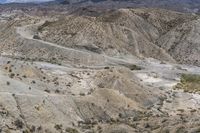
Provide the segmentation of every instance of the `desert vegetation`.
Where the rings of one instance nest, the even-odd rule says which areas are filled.
[[[98,7],[94,6],[87,7],[86,0],[83,1],[84,7],[78,7],[82,0],[78,0],[75,8],[73,5],[58,5],[53,2],[42,4],[16,4],[0,5],[0,117],[0,132],[5,133],[104,133],[166,133],[170,132],[189,133],[199,133],[200,118],[200,73],[199,61],[200,16],[194,13],[190,14],[156,8],[111,7],[109,3],[117,0],[104,1],[105,5],[101,7],[101,0],[91,0],[98,2]],[[121,4],[121,0],[116,3]],[[58,3],[63,0],[57,0]],[[129,0],[124,3],[132,1]]]
[[[179,83],[174,87],[177,89],[183,89],[185,92],[198,93],[200,92],[200,75],[194,74],[182,74],[180,83]]]

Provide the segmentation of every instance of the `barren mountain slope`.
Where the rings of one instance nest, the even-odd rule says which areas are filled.
[[[45,10],[38,8],[38,14],[28,14],[21,9],[2,12],[0,14],[0,132],[21,133],[89,133],[135,133],[151,132],[155,133],[172,132],[199,132],[200,119],[200,91],[189,87],[190,93],[182,90],[178,90],[174,89],[178,82],[182,82],[181,78],[183,74],[187,75],[200,74],[200,69],[198,66],[174,64],[163,60],[173,61],[173,59],[163,50],[157,46],[160,39],[171,32],[179,26],[196,21],[198,17],[196,16],[153,9],[123,9],[99,12],[93,11],[83,8],[72,13],[55,11],[57,16],[44,14]],[[162,60],[158,60],[145,57],[154,57]]]
[[[200,20],[198,19],[199,20],[194,20],[190,22],[184,23],[178,26],[167,33],[160,38],[159,37],[158,42],[157,44],[168,52],[175,59],[179,62],[186,64],[192,64],[200,66],[200,39],[199,41],[200,35]]]
[[[143,18],[155,27],[157,28],[161,37],[164,34],[177,26],[190,21],[195,20],[199,18],[197,15],[193,14],[189,14],[178,12],[176,12],[168,10],[152,8],[141,8],[139,9],[134,9],[135,13]]]
[[[106,124],[112,121],[111,119],[117,119],[121,113],[125,117],[139,113],[138,115],[148,107],[152,106],[152,103],[159,101],[159,90],[154,92],[147,88],[147,90],[135,82],[131,80],[134,75],[130,73],[130,70],[121,68],[102,69],[104,68],[91,70],[71,67],[66,68],[61,66],[53,65],[47,63],[37,62],[33,63],[29,62],[24,63],[21,61],[12,60],[7,58],[1,58],[0,71],[0,83],[1,87],[0,92],[0,116],[1,120],[0,125],[2,131],[21,132],[19,131],[43,132],[59,132],[63,129],[71,127],[77,130],[81,129],[82,131],[86,131],[84,125],[89,128],[97,128],[89,125],[97,125],[92,123],[101,122]],[[62,124],[62,129],[58,129],[54,126]],[[106,81],[110,79],[110,83]]]
[[[26,62],[14,59],[1,57],[0,60],[0,111],[0,127],[3,132],[19,133],[23,132],[49,133],[72,132],[97,132],[110,133],[123,131],[129,133],[138,132],[145,132],[145,131],[158,133],[168,131],[199,131],[198,127],[200,123],[197,119],[199,116],[199,105],[197,104],[200,100],[198,94],[191,94],[180,91],[174,91],[171,87],[177,83],[179,78],[179,73],[200,73],[200,68],[174,65],[168,64],[162,64],[158,61],[152,60],[139,60],[138,65],[143,65],[143,70],[131,70],[124,67],[117,66],[109,67],[101,67],[93,65],[93,68],[89,69],[79,67],[77,68],[68,64],[68,67],[60,66],[42,62]]]
[[[156,8],[156,7],[160,8],[169,9],[177,11],[186,12],[199,12],[200,3],[199,0],[56,0],[56,2],[51,2],[54,3],[66,4],[77,5],[91,5],[99,7],[113,8],[128,7],[143,7]]]
[[[131,54],[140,57],[146,56],[147,57],[153,57],[172,61],[169,55],[152,42],[159,37],[159,33],[157,29],[151,24],[141,17],[134,13],[134,10],[122,9],[100,13],[93,11],[89,9],[80,9],[74,13],[65,17],[65,16],[57,21],[53,22],[47,22],[43,25],[39,27],[39,32],[40,30],[39,36],[43,39],[47,41],[53,42],[65,46],[80,49],[84,49],[95,52],[109,54],[107,55]]]
[[[135,55],[139,57],[151,57],[163,60],[167,60],[173,62],[175,60],[180,63],[199,65],[199,54],[198,50],[199,44],[194,42],[189,42],[195,45],[196,49],[192,52],[184,52],[189,43],[181,43],[181,40],[177,40],[177,52],[169,51],[169,46],[165,43],[161,42],[174,38],[168,35],[177,27],[181,28],[181,25],[193,25],[193,22],[198,22],[198,16],[194,15],[190,15],[169,11],[157,9],[121,9],[109,11],[101,11],[93,9],[82,8],[69,15],[68,14],[62,15],[58,15],[58,17],[53,20],[48,20],[40,25],[30,26],[29,29],[34,29],[33,36],[49,42],[55,43],[62,46],[90,51],[94,53],[104,53],[111,56],[122,55]],[[24,15],[23,21],[16,19],[14,14],[12,20],[1,24],[1,49],[2,52],[8,51],[13,54],[14,53],[21,57],[26,58],[26,55],[35,60],[38,60],[35,52],[39,52],[40,58],[47,60],[57,58],[62,60],[65,53],[63,50],[62,56],[58,54],[58,50],[44,47],[44,52],[40,52],[43,45],[37,45],[36,41],[28,42],[26,39],[22,41],[14,32],[16,26],[27,25],[33,23],[38,23],[39,18],[30,19],[22,12],[17,12],[21,15],[21,19]],[[30,48],[26,43],[31,43],[33,48]],[[194,47],[187,47],[190,51]],[[179,46],[183,48],[183,50],[179,50]],[[53,50],[55,52],[48,53]],[[188,37],[187,33],[184,35]]]
[[[198,51],[194,53],[192,52],[188,53],[190,57],[196,57],[194,58],[187,58],[183,51],[169,52],[164,43],[162,43],[162,48],[160,43],[164,35],[166,40],[170,39],[170,36],[166,36],[166,34],[175,28],[183,24],[188,25],[192,25],[193,21],[198,21],[198,16],[169,11],[158,9],[121,9],[101,12],[97,10],[93,9],[83,8],[68,16],[63,16],[55,22],[50,22],[48,21],[39,27],[39,37],[44,40],[56,43],[61,45],[78,49],[84,49],[95,52],[100,53],[105,53],[109,55],[129,54],[138,56],[139,57],[151,57],[171,61],[175,60],[180,63],[184,63],[191,64],[200,65],[200,63],[198,60],[199,53]],[[179,54],[181,59],[177,58],[176,54]],[[194,46],[199,47],[199,43]],[[193,47],[189,48],[189,50]]]

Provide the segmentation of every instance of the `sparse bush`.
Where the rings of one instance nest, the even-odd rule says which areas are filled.
[[[104,67],[104,69],[109,69],[109,67]]]
[[[50,90],[46,89],[44,91],[48,93],[50,93]]]
[[[144,128],[150,128],[150,125],[147,123],[145,123],[144,126]]]
[[[37,129],[37,131],[41,131],[42,130],[42,126],[39,126]]]
[[[79,133],[78,130],[77,130],[73,128],[68,127],[68,129],[67,127],[65,131],[68,133]]]
[[[29,130],[25,129],[27,130],[23,130],[22,133],[30,133]]]
[[[14,78],[15,74],[13,73],[12,72],[9,76],[10,78]]]
[[[60,93],[60,90],[56,89],[55,92],[56,93]]]
[[[190,74],[183,74],[181,77],[181,82],[176,85],[175,88],[176,89],[183,89],[185,93],[186,92],[192,93],[199,92],[200,92],[200,75]]]
[[[61,130],[62,128],[62,124],[57,124],[53,127],[57,130]]]
[[[118,114],[119,118],[122,118],[123,115],[120,113]]]
[[[30,132],[32,133],[36,131],[36,127],[34,125],[30,128]]]
[[[134,65],[130,65],[129,68],[131,70],[141,70],[141,67],[138,66],[133,64]]]
[[[35,84],[36,82],[34,80],[30,83]]]
[[[59,85],[59,82],[57,81],[54,82],[55,85]]]
[[[97,85],[99,88],[105,88],[104,84],[102,83],[101,83]]]
[[[80,93],[80,96],[85,96],[85,93]]]
[[[184,112],[184,109],[179,109],[176,111],[183,112]]]
[[[17,128],[22,129],[24,125],[22,121],[18,119],[15,121],[14,120],[14,124]]]
[[[195,109],[191,109],[190,112],[192,113],[198,111]]]
[[[12,71],[12,69],[9,69],[9,73],[13,72]]]
[[[6,83],[9,87],[10,83],[8,80]]]
[[[40,40],[41,39],[38,35],[34,35],[33,38],[34,39],[39,39]]]
[[[108,100],[107,98],[107,102],[110,102],[109,98]]]

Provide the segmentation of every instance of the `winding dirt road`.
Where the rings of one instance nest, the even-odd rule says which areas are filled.
[[[69,48],[53,43],[52,43],[37,39],[34,39],[33,36],[37,34],[37,27],[43,24],[46,21],[42,21],[36,24],[32,24],[17,28],[16,31],[21,37],[27,39],[32,40],[61,49],[65,49],[67,51],[74,51],[78,53],[82,53],[87,55],[94,54],[97,56],[101,56],[105,58],[110,64],[135,64],[142,67],[143,69],[139,71],[133,71],[138,78],[142,84],[153,87],[160,87],[166,94],[168,98],[165,100],[172,100],[174,101],[170,104],[164,101],[164,103],[161,108],[165,111],[172,113],[180,107],[186,109],[191,107],[193,109],[194,105],[199,107],[200,109],[200,105],[195,105],[196,103],[200,103],[200,96],[198,95],[191,94],[180,91],[176,91],[172,89],[174,85],[175,85],[179,82],[180,78],[180,74],[183,73],[200,74],[200,68],[195,66],[191,66],[176,64],[167,63],[167,61],[164,65],[161,61],[154,59],[148,58],[144,59],[140,59],[136,57],[130,56],[109,57],[109,56],[80,50]],[[99,68],[99,66],[91,66],[91,68]],[[73,68],[67,67],[65,68],[69,70],[73,70]],[[58,67],[54,67],[54,69],[59,69]],[[46,67],[48,67],[48,64],[46,64]],[[156,105],[155,108],[159,108]],[[173,95],[173,97],[170,96]],[[106,66],[101,66],[104,67]]]

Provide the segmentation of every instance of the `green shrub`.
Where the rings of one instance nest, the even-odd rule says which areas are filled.
[[[200,90],[200,75],[192,74],[184,74],[181,76],[181,80],[180,83],[178,83],[175,87],[175,89],[183,89],[185,93],[186,92],[194,93],[198,92],[199,94]]]
[[[68,133],[79,133],[78,130],[77,130],[73,128],[68,127],[68,129],[67,127],[65,131]]]
[[[193,83],[200,83],[200,75],[190,74],[183,74],[181,78],[181,82],[184,83],[190,82]]]

